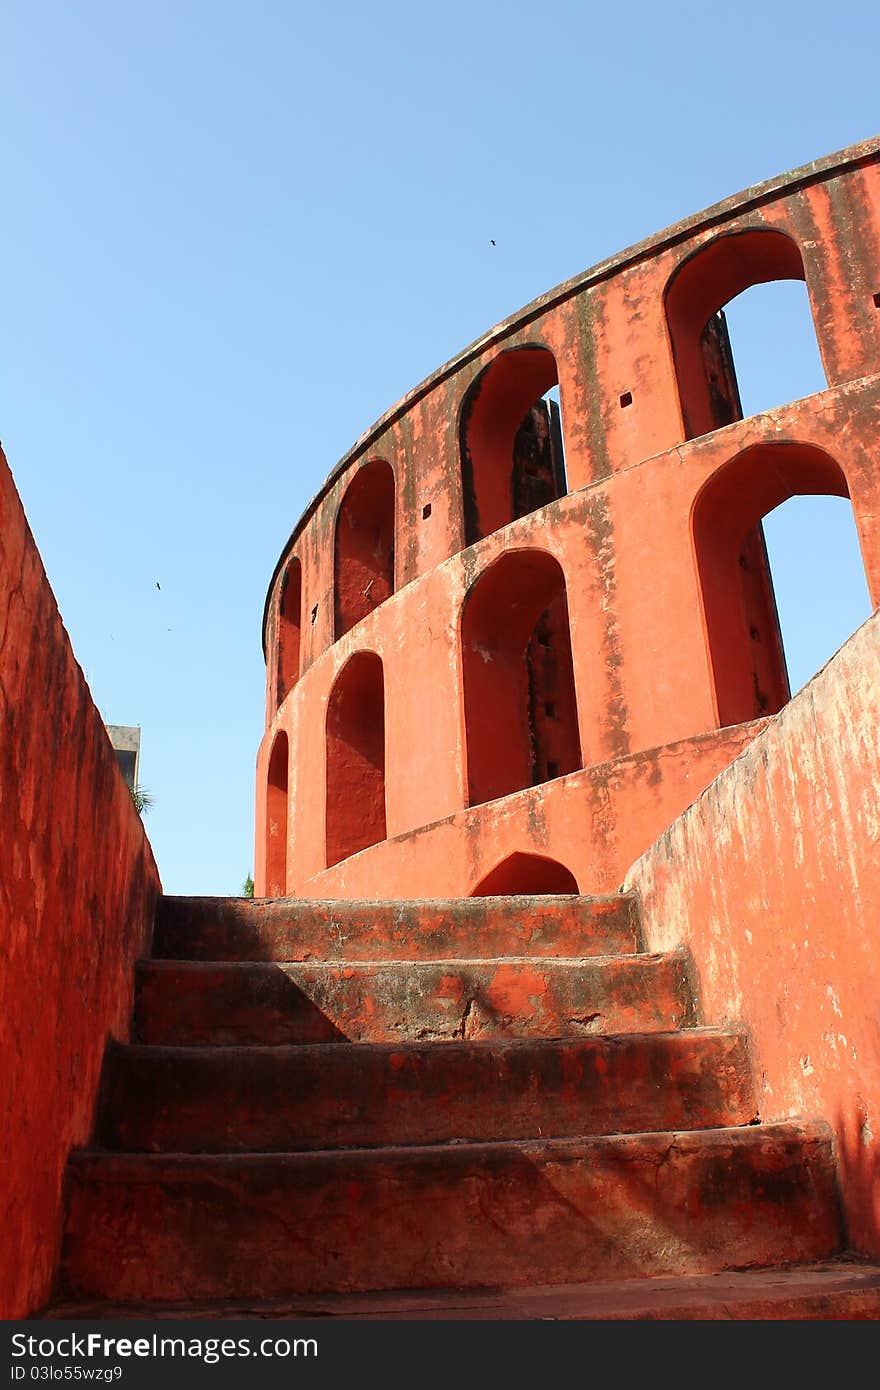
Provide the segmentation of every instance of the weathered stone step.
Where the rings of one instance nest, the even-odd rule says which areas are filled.
[[[648,1277],[606,1282],[465,1290],[453,1288],[425,1291],[399,1290],[349,1294],[298,1295],[280,1300],[184,1301],[149,1305],[151,1316],[179,1320],[336,1318],[364,1320],[554,1320],[877,1320],[880,1316],[880,1265],[846,1254],[837,1259],[804,1265],[733,1270],[701,1275],[662,1278]],[[49,1320],[125,1320],[145,1316],[145,1305],[72,1301],[52,1304],[41,1316]]]
[[[510,1036],[549,1037],[668,1030],[694,1022],[688,958],[684,952],[576,959],[502,959],[486,960],[266,963],[141,962],[137,968],[134,1035],[139,1042],[161,1045],[226,1045],[311,1043],[348,1040],[356,1042],[443,1041]]]
[[[757,1118],[746,1035],[719,1029],[693,1029],[678,1033],[632,1035],[574,1040],[477,1042],[449,1048],[434,1044],[229,1048],[113,1047],[107,1054],[95,1144],[111,1150],[181,1153],[283,1151],[493,1140],[743,1125]]]
[[[340,958],[350,960],[480,958],[502,955],[545,957],[627,953],[640,948],[637,905],[633,895],[617,894],[593,897],[551,896],[385,902],[331,901],[283,899],[258,900],[167,896],[159,900],[152,955],[169,959],[293,961]]]
[[[59,1297],[141,1301],[185,1299],[273,1299],[296,1293],[553,1284],[650,1276],[689,1276],[744,1266],[768,1266],[828,1259],[843,1247],[830,1128],[825,1123],[787,1123],[768,1126],[537,1142],[230,1156],[73,1154],[68,1170],[67,1209]]]

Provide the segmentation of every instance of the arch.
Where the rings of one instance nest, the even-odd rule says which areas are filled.
[[[753,229],[722,234],[698,249],[673,273],[665,292],[665,308],[686,437],[690,439],[712,431],[742,417],[742,409],[723,307],[750,287],[778,280],[806,280],[800,248],[788,234],[777,230]]]
[[[470,545],[513,521],[566,494],[566,486],[560,413],[555,401],[544,399],[559,382],[555,355],[542,346],[512,348],[500,354],[472,383],[462,402],[459,419],[459,435],[464,515],[465,545]]]
[[[302,572],[299,560],[293,557],[286,567],[281,580],[279,605],[276,703],[279,707],[299,678],[300,659],[302,594]]]
[[[395,484],[393,469],[385,460],[375,459],[363,466],[355,475],[342,498],[337,515],[334,544],[334,633],[337,640],[394,592]]]
[[[547,857],[524,852],[514,852],[498,864],[472,889],[470,897],[525,895],[561,895],[578,894],[580,890],[574,876],[569,869],[559,862]]]
[[[692,511],[692,537],[699,578],[707,643],[711,661],[719,722],[722,727],[777,712],[791,695],[761,518],[794,495],[823,495],[850,498],[846,478],[838,462],[817,446],[790,441],[763,443],[750,447],[715,472],[698,493]]]
[[[268,765],[266,819],[266,897],[276,897],[285,895],[287,886],[288,824],[288,785],[289,747],[287,734],[283,730],[278,732],[273,743]]]
[[[360,652],[351,657],[337,677],[329,696],[326,720],[326,785],[325,818],[326,858],[328,868],[386,837],[384,675],[381,659],[373,652]]]
[[[461,624],[462,673],[467,752],[469,805],[478,804],[568,773],[582,766],[565,579],[556,558],[541,550],[518,550],[500,557],[474,582],[464,601]]]

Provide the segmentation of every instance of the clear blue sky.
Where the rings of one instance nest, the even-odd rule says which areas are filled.
[[[877,133],[880,11],[875,3],[648,4],[496,3],[302,5],[274,0],[77,0],[7,0],[2,13],[2,349],[0,434],[79,661],[106,722],[142,725],[141,779],[156,799],[145,820],[167,892],[237,893],[253,864],[253,775],[265,699],[260,627],[265,590],[284,541],[324,477],[365,428],[438,365],[531,299],[610,254],[740,189]],[[766,353],[761,321],[743,324],[757,381],[783,357],[794,377],[788,397],[815,389],[810,345]],[[838,582],[827,573],[818,590],[847,633],[863,615],[857,577]],[[794,563],[811,553],[801,538],[780,543]]]

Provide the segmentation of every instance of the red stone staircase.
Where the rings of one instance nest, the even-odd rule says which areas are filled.
[[[374,903],[165,898],[160,903],[152,958],[138,967],[132,1044],[109,1046],[92,1147],[70,1156],[59,1292],[47,1317],[357,1316],[383,1318],[877,1317],[880,1312],[880,1271],[845,1255],[832,1133],[823,1120],[759,1123],[746,1032],[700,1025],[688,955],[643,953],[635,901],[615,896]]]

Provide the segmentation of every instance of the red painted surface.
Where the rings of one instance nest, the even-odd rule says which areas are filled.
[[[387,1321],[391,1319],[523,1321],[700,1320],[876,1320],[880,1314],[880,1270],[876,1265],[837,1260],[787,1268],[730,1270],[703,1275],[499,1289],[419,1291],[399,1290],[357,1295],[295,1295],[276,1300],[253,1299],[158,1302],[145,1309],[144,1304],[73,1299],[53,1305],[45,1317],[89,1321],[96,1317],[120,1320],[157,1317],[178,1320],[202,1320],[229,1317],[264,1319],[337,1317]]]
[[[839,1248],[840,1234],[831,1134],[823,1125],[792,1125],[532,1141],[250,1155],[88,1153],[71,1161],[62,1291],[72,1296],[125,1300],[282,1297],[293,1292],[499,1286],[704,1273],[736,1266],[822,1260]]]
[[[522,347],[516,352],[504,354],[492,361],[470,386],[463,402],[460,423],[460,442],[462,473],[462,498],[466,544],[471,544],[555,499],[558,494],[550,468],[528,468],[529,459],[525,450],[517,447],[517,437],[536,402],[558,382],[558,370],[552,353],[543,347]]]
[[[272,895],[284,894],[287,875],[289,785],[289,749],[287,734],[281,728],[274,739],[268,770],[266,843],[267,847],[266,864],[267,888]]]
[[[627,869],[661,827],[667,826],[746,745],[764,725],[759,721],[600,764],[480,806],[472,807],[412,832],[387,838],[308,880],[298,891],[303,898],[384,898],[383,884],[390,881],[395,898],[447,897],[449,881],[464,883],[469,896],[491,870],[525,844],[544,857],[551,855],[575,876],[582,892],[614,892]],[[302,748],[298,776],[313,750]],[[515,882],[514,891],[526,891],[526,883]]]
[[[276,901],[217,898],[163,897],[159,902],[153,948],[155,958],[189,961],[268,961],[349,960],[485,959],[503,954],[547,958],[624,954],[638,950],[640,938],[634,899],[617,893],[602,897],[545,898],[535,902],[521,897],[481,900],[380,902],[334,901]]]
[[[588,960],[474,960],[450,961],[310,962],[301,964],[150,962],[139,967],[136,1006],[136,1034],[141,1041],[163,1045],[280,1045],[347,1040],[353,1042],[419,1041],[456,1042],[464,1038],[538,1037],[666,1030],[680,1026],[693,1018],[687,958],[679,952]]]
[[[694,547],[701,584],[704,616],[721,723],[734,724],[777,712],[789,698],[790,693],[763,538],[759,529],[760,518],[790,496],[814,494],[848,496],[847,480],[839,464],[825,451],[804,443],[768,443],[747,448],[714,474],[695,499],[692,518]]]
[[[856,1248],[880,1255],[880,961],[875,934],[880,915],[880,618],[876,614],[633,867],[625,883],[642,897],[646,937],[653,950],[685,945],[694,953],[705,1021],[746,1018],[753,1034],[762,1114],[771,1118],[817,1112],[834,1124],[851,1240]]]
[[[704,1128],[748,1124],[756,1118],[751,1064],[743,1034],[693,1029],[647,1036],[513,1041],[443,1047],[424,1042],[404,1049],[378,1045],[251,1048],[115,1047],[109,1054],[96,1137],[100,1147],[137,1152],[274,1152],[443,1142],[450,1132],[464,1140],[525,1139],[535,1134],[570,1135]]]
[[[669,282],[665,296],[666,314],[686,438],[692,438],[728,424],[741,416],[736,388],[713,375],[708,362],[704,334],[707,325],[724,305],[751,286],[772,281],[806,278],[798,240],[779,230],[737,230],[715,237],[683,260]]]
[[[302,579],[300,562],[294,557],[287,566],[280,586],[278,636],[277,687],[276,705],[281,703],[293,688],[299,676],[302,617]]]
[[[355,474],[342,500],[336,521],[334,557],[335,573],[335,634],[338,639],[387,599],[394,589],[394,475],[390,466],[382,460],[372,460]]]
[[[166,1304],[182,1317],[193,1300],[289,1300],[304,1292],[503,1287],[674,1275],[681,1280],[752,1264],[787,1266],[842,1256],[844,1250],[831,1129],[815,1119],[781,1126],[760,1123],[750,1041],[743,1029],[698,1027],[689,953],[644,954],[630,894],[591,898],[572,895],[391,903],[174,899],[161,901],[154,959],[138,966],[135,1044],[108,1049],[93,1147],[70,1158],[62,1274],[55,1298],[107,1300],[92,1315],[106,1318],[120,1301]],[[838,1268],[837,1293],[827,1292],[824,1317],[865,1304]]]
[[[385,775],[385,695],[382,662],[373,652],[358,652],[348,661],[336,681],[329,697],[326,719],[326,783],[325,806],[326,861],[329,867],[386,837]]]
[[[732,198],[552,292],[479,340],[394,407],[345,457],[295,529],[268,593],[264,627],[269,719],[257,766],[256,889],[266,893],[268,758],[277,729],[286,730],[297,775],[290,794],[286,892],[300,896],[389,897],[465,895],[511,854],[543,856],[564,865],[584,893],[616,886],[626,869],[761,727],[751,722],[782,708],[789,692],[759,521],[765,512],[795,494],[818,491],[851,498],[871,595],[880,600],[880,473],[874,459],[880,416],[880,143],[873,141]],[[780,277],[805,281],[829,389],[743,420],[717,310],[748,286]],[[328,843],[317,807],[332,815],[332,740],[322,738],[329,703],[348,662],[369,652],[382,662],[385,832]],[[291,559],[301,564],[303,627],[299,680],[279,707],[275,699],[284,628],[283,584]],[[556,382],[560,397],[565,469],[552,462],[552,414],[541,399]],[[631,760],[643,758],[662,770],[648,797]]]
[[[107,735],[71,649],[4,457],[0,452],[0,694],[3,728],[0,740],[0,840],[3,862],[0,884],[0,1050],[4,1114],[0,1223],[4,1232],[0,1257],[0,1316],[21,1318],[46,1301],[55,1272],[60,1236],[62,1175],[70,1146],[88,1140],[106,1037],[126,1038],[132,1003],[133,961],[148,948],[159,881],[151,853]]]
[[[543,856],[514,853],[506,858],[485,876],[473,889],[472,896],[502,896],[516,893],[533,894],[577,894],[579,890],[575,877],[564,865]]]
[[[124,1039],[134,973],[136,1045],[108,1047],[93,1148],[70,1156],[59,1293],[106,1304],[265,1300],[377,1290],[626,1281],[629,1288],[675,1276],[679,1294],[647,1301],[653,1317],[687,1306],[707,1315],[694,1281],[747,1265],[784,1266],[879,1250],[874,1134],[880,1083],[873,942],[878,824],[877,619],[790,705],[759,520],[795,491],[850,496],[872,595],[880,593],[880,482],[874,453],[880,414],[880,141],[736,197],[546,296],[447,365],[362,438],[309,509],[280,560],[265,611],[267,727],[257,766],[257,889],[277,901],[163,900],[152,959],[131,965],[147,946],[158,884],[148,847],[75,664],[15,499],[3,535],[7,619],[0,674],[14,723],[0,810],[13,847],[12,990],[2,1025],[18,1065],[11,1158],[15,1266],[3,1265],[14,1313],[44,1299],[55,1262],[63,1155],[87,1138],[103,1038]],[[742,420],[718,307],[749,284],[780,276],[806,280],[829,386],[816,396]],[[812,1301],[818,1317],[876,1305],[838,1265]],[[804,1310],[811,1301],[806,1274],[775,1305]],[[34,715],[33,689],[50,690],[51,732]],[[48,977],[47,1007],[34,1019],[27,990]],[[774,1300],[752,1289],[738,1304],[768,1316]],[[544,393],[558,382],[564,442]]]

